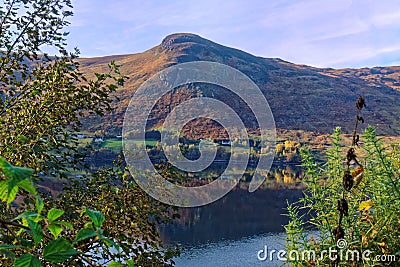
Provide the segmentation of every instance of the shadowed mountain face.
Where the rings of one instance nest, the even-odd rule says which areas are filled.
[[[377,125],[379,133],[390,135],[399,134],[396,130],[400,128],[400,67],[388,67],[353,69],[324,69],[290,63],[279,59],[257,57],[239,50],[223,46],[195,35],[186,33],[167,36],[161,44],[140,54],[113,56],[98,58],[80,59],[83,72],[90,73],[106,71],[108,62],[113,60],[121,66],[122,73],[130,77],[124,88],[118,90],[116,94],[120,100],[114,102],[115,110],[104,119],[94,118],[85,119],[84,124],[89,130],[103,129],[110,133],[117,134],[121,132],[124,113],[132,95],[141,84],[159,71],[174,64],[193,61],[212,61],[228,65],[244,73],[258,85],[268,101],[275,118],[277,128],[295,130],[301,130],[325,133],[331,133],[336,126],[341,126],[344,132],[351,132],[354,124],[355,108],[355,102],[360,94],[366,99],[367,107],[364,113],[366,124]],[[172,108],[182,102],[200,95],[216,98],[231,106],[242,115],[246,126],[252,128],[254,118],[248,108],[243,106],[243,102],[229,96],[223,88],[214,87],[210,85],[200,85],[190,84],[175,90],[161,99],[153,111],[151,128],[159,127]],[[193,123],[200,132],[207,133],[220,131],[217,124],[210,124],[206,122],[194,121]]]

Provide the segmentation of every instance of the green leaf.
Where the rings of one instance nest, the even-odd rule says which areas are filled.
[[[33,174],[34,170],[29,168],[17,167],[12,166],[11,164],[7,162],[4,158],[0,156],[0,168],[3,172],[5,177],[8,179],[7,184],[7,202],[10,203],[14,200],[16,195],[16,191],[18,191],[18,187],[17,186],[20,182],[29,177]],[[5,194],[2,191],[1,195]]]
[[[112,262],[107,266],[110,267],[122,267],[127,266],[123,264],[118,262]]]
[[[54,224],[66,227],[66,228],[73,229],[73,225],[70,223],[62,221],[56,221],[52,223]]]
[[[127,260],[126,262],[128,265],[128,267],[135,267],[135,264],[133,260]]]
[[[0,156],[0,168],[3,169],[12,167],[10,163],[7,162],[4,158]]]
[[[39,260],[31,254],[26,254],[22,256],[16,259],[15,258],[14,265],[16,267],[40,267],[42,266]]]
[[[32,182],[33,181],[31,181],[27,179],[25,179],[18,183],[19,188],[20,187],[31,194],[35,196],[37,195],[37,193],[36,188]]]
[[[38,213],[30,211],[27,211],[19,215],[12,220],[15,220],[13,221],[18,220],[22,218],[26,219],[27,218],[36,218],[38,215]]]
[[[24,248],[25,249],[31,249],[34,247],[34,243],[30,238],[29,240],[24,238],[22,238],[18,236],[16,238],[19,242]]]
[[[58,237],[62,231],[63,229],[62,227],[57,225],[53,223],[54,224],[50,224],[48,227],[49,230],[55,238],[59,238]]]
[[[84,228],[80,230],[77,235],[74,242],[76,242],[75,243],[88,238],[93,237],[98,235],[99,234],[95,231],[91,229],[87,228]]]
[[[103,223],[105,219],[103,214],[100,212],[88,209],[86,209],[86,214],[89,216],[93,223],[95,227],[100,228]]]
[[[36,222],[28,218],[27,219],[28,225],[31,231],[35,244],[36,245],[38,245],[41,241],[43,237],[43,231],[40,225]]]
[[[21,246],[16,245],[2,244],[0,246],[0,250],[6,249],[10,249],[21,248]]]
[[[6,202],[9,203],[13,202],[18,192],[18,186],[15,186],[11,192],[8,191],[8,186],[7,181],[0,181],[0,198],[1,200]]]
[[[31,169],[19,167],[13,167],[13,166],[7,169],[3,169],[5,176],[9,178],[8,183],[8,190],[10,191],[22,181],[28,178],[33,172],[33,170]]]
[[[5,176],[9,178],[14,178],[19,181],[25,179],[29,177],[33,174],[34,170],[29,168],[19,167],[12,166],[10,165],[12,167],[3,167],[3,171]]]
[[[68,259],[72,256],[79,254],[80,252],[74,249],[74,247],[66,240],[62,238],[61,238],[54,240],[49,243],[44,250],[43,255],[44,259],[49,262],[59,263],[64,261]]]
[[[8,189],[7,182],[3,180],[4,181],[0,181],[0,199],[3,201],[7,201]]]
[[[44,207],[44,204],[43,200],[39,197],[37,197],[36,200],[36,204],[35,204],[37,211],[37,212],[39,215],[42,211]]]
[[[64,211],[59,209],[53,208],[48,212],[48,213],[47,217],[50,222],[53,222],[54,221],[64,214]]]
[[[107,238],[103,236],[100,236],[100,238],[107,246],[108,247],[113,247],[118,250],[119,253],[120,247],[111,239]]]
[[[19,187],[18,189],[18,186],[15,186],[10,192],[9,190],[7,197],[8,197],[7,202],[8,203],[10,203],[14,201],[17,195]]]

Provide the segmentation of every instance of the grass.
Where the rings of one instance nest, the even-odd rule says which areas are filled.
[[[116,152],[118,152],[122,151],[122,140],[120,139],[106,139],[102,145],[101,146],[102,148],[106,148],[112,150]],[[157,142],[157,140],[145,140],[146,146],[156,146]],[[143,142],[140,140],[134,140],[130,142],[132,142],[135,144],[140,144]]]
[[[122,140],[118,139],[107,139],[102,143],[101,147],[104,148],[105,148],[118,152],[122,151]]]

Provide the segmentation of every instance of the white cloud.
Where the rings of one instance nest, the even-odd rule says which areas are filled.
[[[376,26],[380,27],[387,26],[400,26],[400,9],[399,11],[384,13],[374,15],[370,20],[373,25]]]

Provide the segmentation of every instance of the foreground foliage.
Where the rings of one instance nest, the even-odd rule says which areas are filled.
[[[7,266],[149,266],[154,265],[159,266],[172,265],[172,256],[176,254],[175,250],[161,248],[155,223],[168,220],[167,207],[152,200],[133,183],[121,164],[98,170],[89,169],[84,158],[91,154],[91,147],[80,147],[75,136],[80,126],[80,119],[91,114],[102,116],[111,110],[112,94],[126,79],[120,72],[118,66],[111,62],[107,73],[97,73],[90,79],[79,72],[79,65],[75,60],[78,53],[67,53],[65,39],[67,33],[62,30],[68,24],[67,19],[73,14],[70,0],[5,0],[0,7],[0,199],[0,266]],[[42,188],[47,184],[50,188],[61,181],[65,184],[64,192],[55,198]],[[49,56],[41,51],[43,47],[55,49],[56,56]],[[70,174],[75,171],[84,174],[82,179],[78,180]]]
[[[99,244],[103,244],[108,247],[113,247],[118,251],[120,250],[119,246],[111,239],[104,237],[102,227],[105,219],[103,214],[99,212],[85,208],[82,211],[79,218],[84,224],[81,228],[76,229],[76,234],[72,237],[71,232],[75,227],[68,221],[63,220],[64,210],[55,208],[46,209],[43,200],[38,194],[35,186],[29,177],[33,173],[33,169],[12,166],[4,158],[0,157],[0,167],[2,175],[0,181],[0,200],[7,203],[2,218],[0,218],[0,224],[2,228],[1,237],[0,252],[6,257],[1,260],[3,266],[13,263],[14,266],[27,266],[38,267],[45,263],[53,265],[64,262],[68,264],[75,260],[82,263],[90,263],[90,257],[84,255],[80,243],[84,242],[90,238],[94,238]],[[11,209],[10,205],[15,199],[20,189],[31,195],[25,197],[35,200],[35,205],[19,214],[10,220],[3,218]],[[87,216],[90,220],[83,218]]]
[[[332,136],[332,145],[327,154],[327,161],[324,165],[316,162],[311,151],[306,148],[302,149],[303,166],[305,167],[305,176],[303,180],[307,187],[304,197],[296,204],[289,205],[288,212],[291,221],[286,226],[287,239],[286,248],[290,255],[290,250],[299,252],[298,258],[294,251],[288,261],[294,266],[397,266],[400,254],[400,157],[399,144],[385,144],[375,133],[375,128],[367,127],[362,138],[364,144],[345,149],[341,143],[340,128],[337,128]],[[355,160],[363,167],[362,172],[345,163],[352,161],[356,154],[364,155]],[[301,256],[304,251],[316,251],[316,257]],[[321,256],[321,251],[337,250],[330,258],[328,254]],[[308,211],[309,220],[305,220],[304,215],[300,215],[302,207]],[[346,255],[349,250],[358,251],[360,257]],[[345,182],[350,167],[351,186]],[[367,257],[361,257],[364,251],[369,251]],[[353,149],[353,156],[348,154]]]
[[[120,251],[110,250],[101,243],[86,242],[81,245],[87,251],[95,252],[93,258],[104,266],[113,261],[124,262],[131,260],[138,266],[163,266],[173,264],[172,257],[178,255],[178,251],[173,248],[162,248],[156,225],[162,223],[170,222],[172,218],[168,217],[170,207],[161,204],[146,193],[134,183],[128,173],[123,171],[122,162],[118,160],[113,167],[103,167],[89,177],[83,177],[79,183],[66,188],[65,193],[53,202],[52,206],[65,209],[67,218],[71,218],[73,224],[81,228],[86,224],[76,213],[76,207],[83,207],[100,211],[106,218],[102,227],[106,236],[118,241]],[[81,185],[85,190],[75,190]]]

